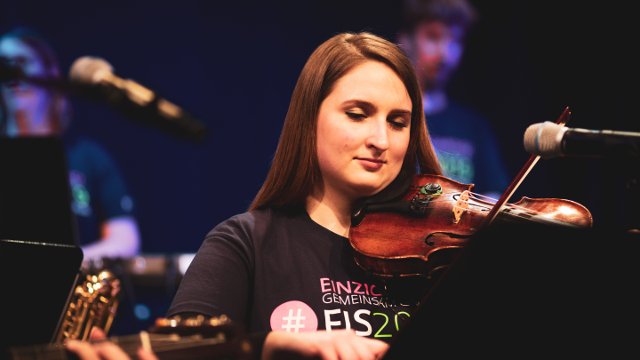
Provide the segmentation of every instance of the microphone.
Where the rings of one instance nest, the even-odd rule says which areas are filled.
[[[113,73],[113,67],[105,60],[97,57],[85,56],[77,59],[70,68],[69,78],[72,83],[87,89],[95,97],[106,100],[111,105],[132,118],[154,126],[160,127],[176,135],[199,141],[206,136],[206,125],[191,115],[178,106],[161,97],[155,92],[132,80],[120,78]]]
[[[64,80],[54,77],[35,77],[26,75],[20,66],[11,65],[11,64],[5,61],[0,61],[0,84],[7,82],[19,82],[17,81],[25,82],[52,90],[72,93],[76,91],[77,89]]]
[[[11,66],[8,62],[4,61],[0,61],[0,83],[7,81],[11,81],[23,78],[25,77],[24,73],[21,68],[22,67],[16,66]]]
[[[602,130],[594,130],[575,128],[568,128],[549,121],[529,125],[524,134],[524,149],[531,154],[539,155],[543,158],[566,157],[586,157],[603,158],[608,157],[640,159],[640,133],[624,131]]]

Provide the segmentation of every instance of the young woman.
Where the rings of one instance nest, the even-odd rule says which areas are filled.
[[[330,38],[316,49],[305,64],[294,90],[272,166],[263,185],[247,212],[233,217],[217,225],[207,236],[185,275],[168,312],[168,316],[226,315],[253,334],[263,334],[262,358],[278,357],[284,353],[331,359],[366,359],[381,355],[409,317],[414,306],[399,301],[380,281],[357,266],[348,239],[352,213],[365,199],[392,191],[418,168],[424,173],[440,174],[440,169],[427,133],[422,108],[422,95],[411,63],[395,44],[369,33],[343,33]]]

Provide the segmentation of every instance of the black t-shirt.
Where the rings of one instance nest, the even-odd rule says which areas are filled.
[[[349,328],[355,330],[358,335],[389,341],[394,339],[415,310],[417,301],[396,300],[381,279],[371,276],[355,263],[349,239],[338,235],[315,223],[304,211],[293,214],[268,209],[248,212],[232,217],[216,226],[206,237],[181,282],[167,316],[196,313],[212,316],[226,315],[252,333],[280,330],[295,332]]]
[[[66,147],[71,195],[71,202],[72,210],[77,220],[79,244],[84,245],[98,240],[101,236],[101,223],[108,219],[123,216],[133,216],[133,201],[127,189],[122,176],[115,162],[104,148],[90,139],[79,137],[80,138],[67,139],[65,143]]]

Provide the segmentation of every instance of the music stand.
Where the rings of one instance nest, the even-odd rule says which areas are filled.
[[[610,357],[623,353],[625,358],[640,353],[634,338],[639,318],[640,297],[636,288],[640,278],[640,236],[621,231],[565,228],[531,225],[501,224],[491,226],[472,237],[455,262],[428,293],[409,323],[392,343],[384,359],[429,358],[460,358],[464,357],[517,358],[534,355],[544,357],[568,355],[572,358],[600,354]]]
[[[26,137],[12,138],[0,137],[0,239],[8,239],[76,245],[77,233],[75,219],[71,211],[68,169],[65,150],[61,140],[54,137]]]
[[[2,284],[2,296],[0,296],[0,307],[4,313],[0,326],[3,334],[0,338],[0,359],[8,358],[7,350],[11,347],[17,346],[43,344],[52,342],[56,333],[77,279],[83,256],[79,246],[0,239],[0,284]]]
[[[49,137],[23,137],[19,138],[0,138],[0,283],[2,287],[0,306],[4,313],[0,322],[0,359],[9,358],[8,349],[15,346],[43,344],[53,341],[80,271],[83,255],[77,244],[75,221],[71,211],[68,172],[64,147],[60,139]]]

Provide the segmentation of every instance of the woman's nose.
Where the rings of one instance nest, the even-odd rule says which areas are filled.
[[[388,149],[389,145],[388,127],[386,119],[377,119],[371,122],[370,131],[367,138],[367,145],[378,149],[382,151]]]

